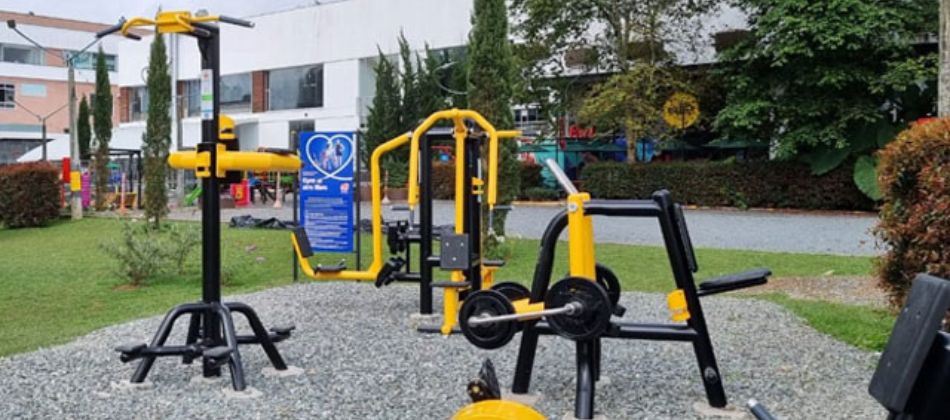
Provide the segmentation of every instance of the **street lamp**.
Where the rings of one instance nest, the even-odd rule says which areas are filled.
[[[68,79],[67,83],[68,89],[69,125],[71,167],[69,168],[74,176],[80,169],[80,154],[78,142],[78,137],[76,133],[76,111],[75,72],[75,60],[79,57],[88,49],[99,41],[96,37],[91,42],[81,49],[65,57],[65,61],[68,71]],[[51,56],[59,57],[56,53],[40,44],[19,30],[14,19],[10,19],[6,21],[8,27],[30,43]],[[72,220],[78,220],[82,219],[82,204],[80,194],[73,192],[71,195],[71,212]],[[43,153],[44,161],[46,158],[45,127],[45,119],[44,122],[44,134]]]
[[[23,110],[37,118],[37,119],[42,125],[41,137],[42,145],[42,161],[48,161],[47,148],[47,120],[55,114],[65,108],[68,104],[64,104],[55,110],[44,116],[42,116],[34,112],[19,102],[15,99],[12,101]]]

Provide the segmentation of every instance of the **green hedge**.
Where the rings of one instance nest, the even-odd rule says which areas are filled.
[[[794,162],[763,161],[742,163],[704,162],[685,162],[638,164],[614,163],[595,163],[587,165],[582,172],[583,186],[596,198],[621,199],[647,198],[656,190],[667,189],[672,192],[675,200],[693,205],[710,206],[844,210],[872,210],[875,204],[858,190],[853,181],[853,165],[845,165],[823,176],[814,176],[807,165]]]
[[[521,165],[521,189],[523,194],[527,192],[530,189],[543,187],[542,166],[537,164],[532,163],[522,162]]]
[[[41,226],[46,224],[59,216],[60,204],[60,191],[59,172],[57,168],[46,162],[35,162],[0,166],[0,224],[13,228]]]

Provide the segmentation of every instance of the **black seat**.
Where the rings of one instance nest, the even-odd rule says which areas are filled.
[[[765,268],[759,268],[748,271],[717,277],[707,280],[699,284],[699,295],[703,296],[721,293],[734,290],[755,286],[767,283],[768,277],[772,274],[770,270]]]
[[[482,265],[486,267],[502,267],[507,263],[503,260],[482,260]]]
[[[318,264],[314,269],[315,272],[328,273],[334,273],[343,271],[347,268],[345,260],[341,260],[341,261],[334,265],[324,265]]]
[[[301,255],[305,258],[311,257],[313,255],[312,248],[309,238],[304,227],[298,227],[293,229],[293,233],[300,250]]]

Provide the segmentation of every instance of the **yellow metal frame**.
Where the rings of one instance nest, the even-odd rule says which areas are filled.
[[[408,143],[410,138],[407,133],[386,142],[379,146],[372,152],[370,164],[371,168],[372,208],[372,227],[373,261],[367,269],[362,271],[350,270],[335,272],[315,272],[308,260],[304,258],[295,235],[291,234],[292,243],[300,265],[305,274],[315,280],[368,281],[375,281],[383,265],[382,220],[382,195],[381,162],[382,156]]]
[[[217,156],[217,169],[215,176],[223,179],[228,171],[267,171],[298,172],[301,166],[301,160],[296,155],[282,155],[273,153],[228,151],[223,143],[215,144]],[[204,178],[211,176],[210,169],[210,151],[187,151],[185,152],[172,152],[168,158],[168,164],[175,169],[195,171],[197,177]]]
[[[148,26],[154,26],[157,33],[190,33],[195,31],[194,23],[199,23],[214,22],[219,20],[219,16],[215,15],[201,16],[192,15],[189,11],[168,11],[158,13],[154,19],[141,17],[137,17],[127,20],[123,25],[121,29],[121,34],[126,37],[130,30],[135,27]]]
[[[508,400],[485,400],[479,402],[467,405],[454,414],[451,420],[545,420],[545,417],[531,407],[517,402]]]

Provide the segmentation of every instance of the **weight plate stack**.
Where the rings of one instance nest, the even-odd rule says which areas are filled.
[[[545,317],[549,324],[555,332],[564,337],[577,341],[582,341],[597,338],[609,329],[613,308],[610,297],[604,287],[597,283],[588,279],[576,277],[567,277],[555,283],[549,290],[545,299],[545,308],[550,309],[563,307],[570,303],[574,302],[582,304],[582,309],[579,313],[557,315]]]

